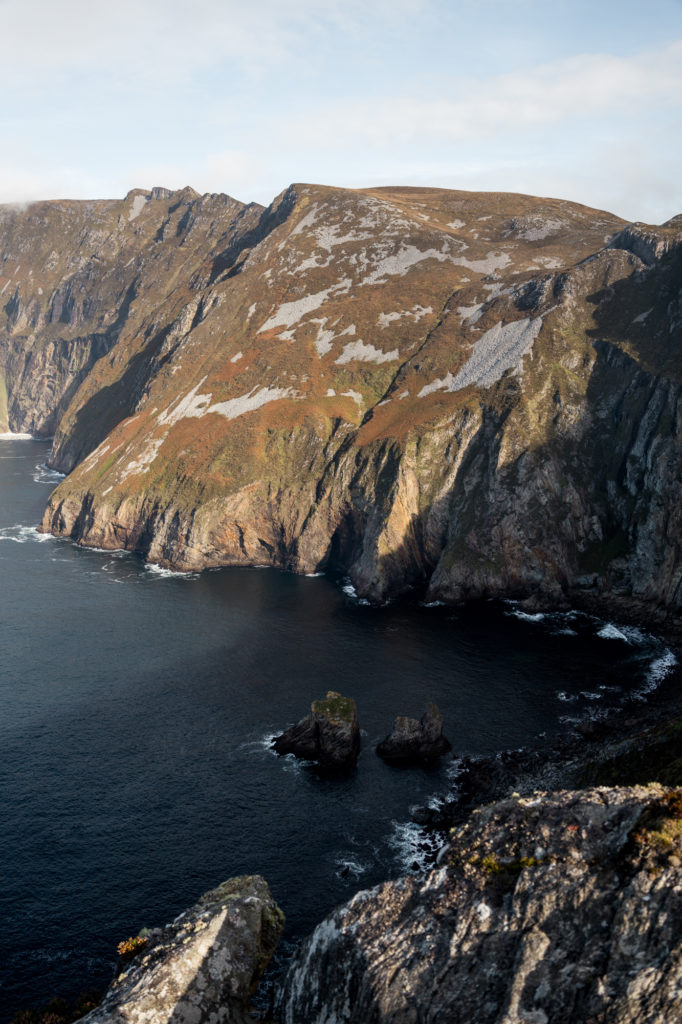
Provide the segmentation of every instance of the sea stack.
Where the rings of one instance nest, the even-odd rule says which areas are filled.
[[[396,718],[393,730],[376,748],[376,753],[386,761],[404,763],[428,763],[436,760],[445,753],[451,750],[451,744],[443,735],[443,717],[437,706],[430,701],[426,711],[420,720],[402,716]]]
[[[326,699],[311,702],[311,713],[273,740],[273,746],[276,752],[281,755],[292,753],[300,758],[317,762],[324,767],[347,770],[354,768],[360,749],[360,732],[355,701],[334,691],[328,691]]]

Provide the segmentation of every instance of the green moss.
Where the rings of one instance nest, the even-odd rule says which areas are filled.
[[[326,698],[327,699],[314,701],[311,706],[312,712],[326,715],[333,721],[340,722],[351,723],[355,715],[355,701],[351,698],[347,698],[334,691],[329,691]]]
[[[682,845],[682,790],[676,789],[666,794],[643,814],[633,835],[634,841],[641,847],[664,853],[670,852],[674,849],[679,849]]]

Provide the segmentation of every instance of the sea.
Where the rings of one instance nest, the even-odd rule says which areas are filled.
[[[359,601],[349,580],[293,574],[266,568],[229,568],[182,575],[147,565],[135,554],[87,549],[36,531],[49,494],[61,477],[46,467],[49,441],[4,436],[0,442],[0,1019],[8,1022],[16,1010],[109,985],[115,967],[117,943],[144,928],[166,924],[208,890],[234,875],[262,873],[287,917],[284,950],[292,948],[327,912],[359,890],[423,865],[427,853],[422,832],[410,819],[414,807],[436,804],[456,787],[459,758],[542,743],[586,718],[644,706],[676,663],[664,640],[646,631],[575,612],[528,614],[512,603],[486,602],[455,607],[426,606],[416,598],[378,608]],[[307,713],[311,702],[332,689],[356,700],[364,744],[355,772],[334,778],[291,756],[280,758],[271,751],[271,738]],[[391,729],[395,715],[421,716],[429,699],[440,707],[454,752],[434,769],[390,767],[376,756],[374,747]]]

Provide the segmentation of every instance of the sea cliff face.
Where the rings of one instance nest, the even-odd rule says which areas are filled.
[[[38,204],[0,217],[5,322],[0,326],[0,366],[4,368],[10,428],[56,433],[51,465],[69,475],[51,497],[42,528],[85,544],[135,549],[151,560],[185,570],[225,564],[269,564],[303,572],[332,568],[348,573],[359,594],[379,602],[419,584],[433,601],[507,594],[547,602],[603,603],[663,620],[678,617],[682,600],[679,484],[682,477],[679,348],[682,325],[682,219],[657,227],[625,224],[616,217],[571,203],[516,195],[391,188],[354,191],[296,184],[264,210],[220,196],[136,190],[120,203]]]

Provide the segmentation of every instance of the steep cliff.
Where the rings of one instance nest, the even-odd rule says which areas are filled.
[[[4,215],[3,242],[7,327],[0,334],[12,428],[56,432],[51,464],[70,475],[51,497],[43,528],[86,544],[139,550],[149,559],[181,569],[228,564],[269,564],[307,572],[331,567],[348,573],[360,594],[378,601],[421,584],[432,601],[494,595],[529,596],[545,602],[610,602],[638,614],[678,617],[682,600],[680,545],[681,421],[678,347],[682,325],[682,222],[679,217],[660,228],[637,225],[567,202],[514,195],[399,188],[352,191],[296,184],[264,210],[218,196],[132,192],[123,203],[91,204],[93,222],[106,221],[95,257],[83,204],[42,204]],[[42,241],[45,220],[59,210],[62,260],[45,288],[40,269],[55,244]]]
[[[516,798],[479,810],[454,835],[439,857],[440,866],[425,877],[400,879],[359,894],[321,923],[299,951],[288,974],[280,1002],[280,1019],[286,1024],[367,1024],[403,1024],[407,1022],[466,1024],[665,1024],[682,1018],[682,794],[655,786],[645,788],[595,789]]]

